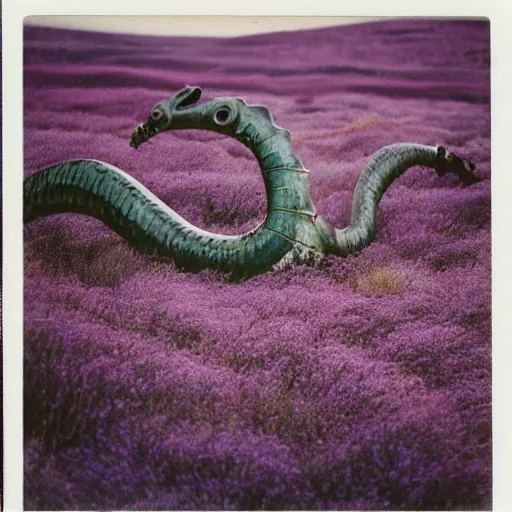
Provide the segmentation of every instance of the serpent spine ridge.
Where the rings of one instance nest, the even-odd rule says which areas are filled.
[[[242,276],[254,275],[289,262],[315,263],[326,253],[345,255],[359,251],[371,242],[375,234],[376,207],[389,184],[411,166],[421,165],[433,168],[441,175],[447,172],[456,173],[467,185],[480,180],[472,174],[475,166],[441,147],[404,143],[388,146],[375,153],[356,184],[350,225],[344,229],[331,228],[317,215],[310,195],[309,172],[291,150],[290,133],[276,125],[269,110],[265,107],[248,105],[241,99],[219,98],[197,105],[202,90],[196,87],[187,87],[171,98],[155,106],[146,123],[137,127],[131,138],[131,145],[136,148],[162,131],[182,129],[204,129],[231,136],[249,148],[258,160],[265,185],[267,197],[267,211],[264,221],[253,230],[241,235],[219,235],[200,229],[189,223],[137,181],[121,170],[101,161],[81,159],[50,166],[28,177],[24,183],[24,223],[51,214],[70,212],[90,215],[99,219],[142,252],[154,252],[173,260],[178,267],[187,270],[199,270],[210,267]]]

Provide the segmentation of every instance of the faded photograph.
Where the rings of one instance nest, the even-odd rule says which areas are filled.
[[[130,18],[36,17],[24,20],[24,504],[26,510],[472,510],[492,508],[491,313],[490,23],[484,19],[344,19]]]

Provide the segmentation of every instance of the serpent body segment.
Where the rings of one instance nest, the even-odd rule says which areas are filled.
[[[400,143],[383,148],[372,157],[358,180],[354,194],[351,222],[345,229],[332,228],[317,214],[310,195],[309,172],[291,150],[289,132],[276,125],[267,107],[247,105],[243,99],[217,98],[198,105],[201,91],[198,87],[186,87],[171,98],[156,105],[147,120],[133,132],[130,143],[135,148],[161,132],[169,130],[200,129],[221,133],[235,138],[251,150],[259,162],[267,195],[267,211],[264,221],[252,231],[241,235],[219,235],[200,229],[189,223],[132,177],[111,165],[95,160],[73,160],[48,167],[28,177],[24,183],[24,223],[51,214],[70,212],[86,214],[98,218],[142,252],[154,252],[172,259],[180,269],[195,271],[210,267],[242,276],[255,275],[291,262],[316,263],[324,254],[331,253],[343,256],[358,252],[372,241],[375,235],[377,205],[389,185],[408,168],[418,165],[434,168],[439,175],[450,172],[458,175],[466,185],[480,181],[473,173],[475,166],[440,146],[428,146],[411,143]]]

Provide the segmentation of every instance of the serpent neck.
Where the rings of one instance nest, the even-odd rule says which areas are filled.
[[[289,132],[275,124],[269,111],[264,107],[247,107],[244,122],[240,124],[234,137],[248,147],[253,153],[258,161],[264,182],[267,199],[267,209],[263,227],[294,243],[321,250],[329,237],[328,229],[323,220],[318,218],[310,193],[309,172],[292,150]]]

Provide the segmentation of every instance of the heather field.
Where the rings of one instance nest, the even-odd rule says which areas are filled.
[[[187,85],[201,85],[204,98],[234,96],[270,107],[278,124],[290,130],[294,151],[311,171],[311,189],[319,214],[339,228],[349,223],[353,186],[370,154],[393,142],[441,143],[475,162],[481,182],[464,188],[455,176],[438,177],[431,169],[414,168],[394,182],[380,203],[376,241],[355,258],[329,258],[318,268],[298,266],[237,282],[215,272],[182,273],[152,257],[140,255],[95,218],[69,214],[40,219],[25,227],[24,451],[26,509],[179,509],[335,509],[476,509],[491,508],[491,240],[489,23],[482,21],[398,20],[322,29],[241,37],[235,39],[132,36],[26,27],[24,65],[24,176],[51,164],[75,158],[92,158],[108,162],[131,174],[193,224],[214,232],[239,233],[253,228],[265,215],[265,192],[256,161],[245,147],[232,139],[208,132],[185,131],[162,134],[136,151],[128,145],[131,131],[148,116],[154,104]]]

